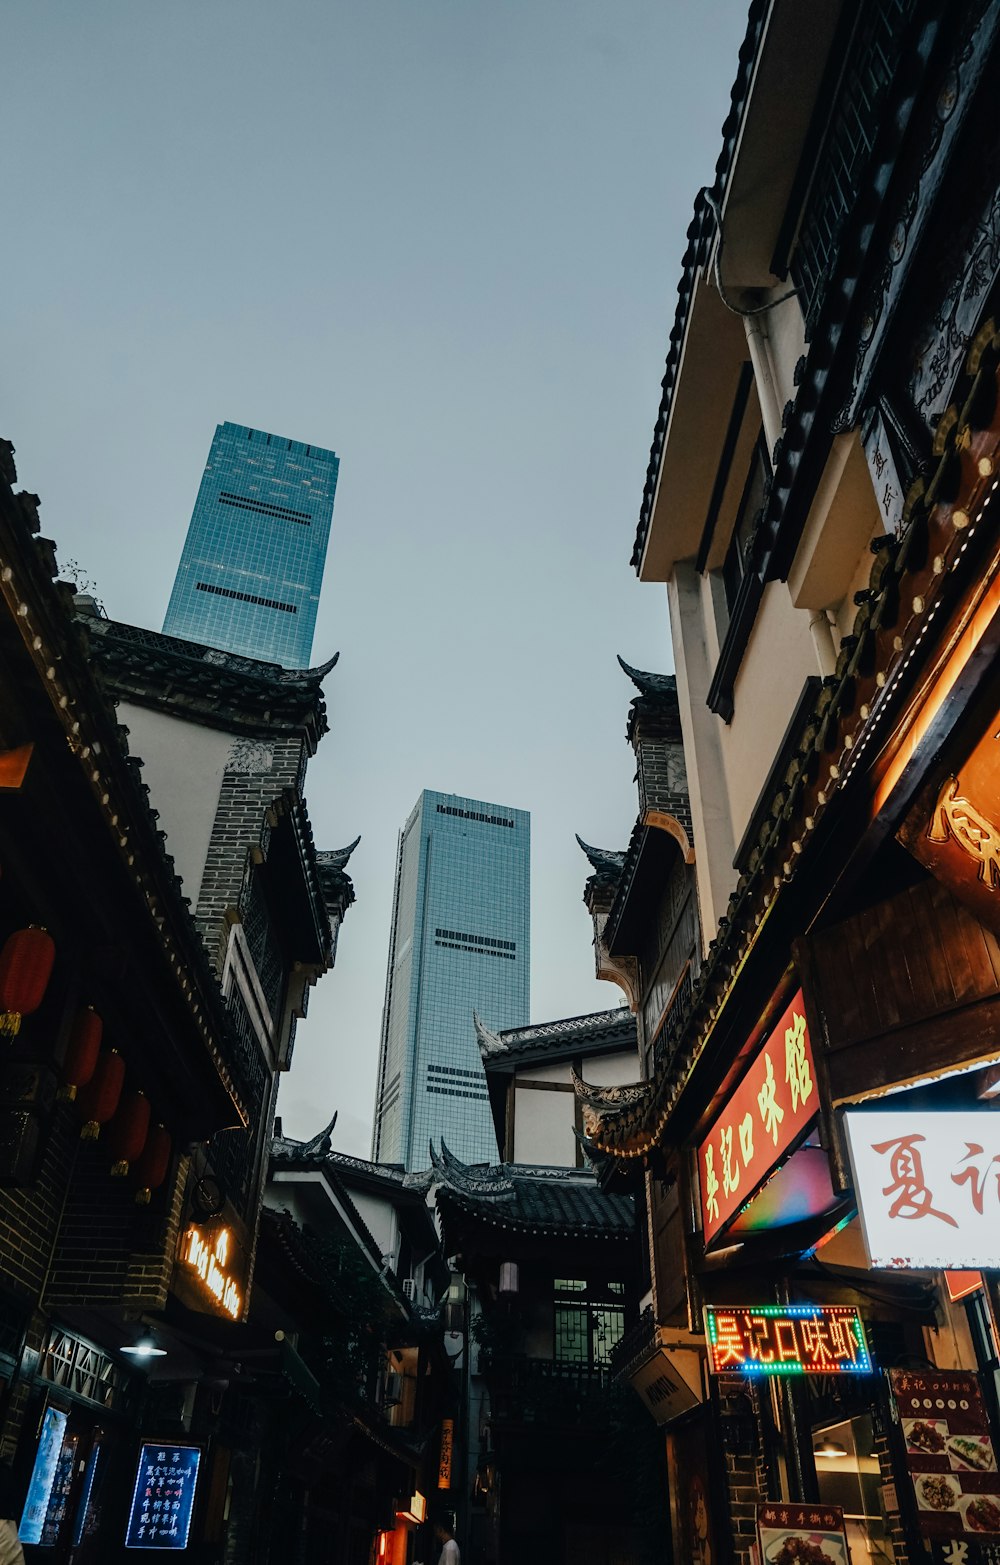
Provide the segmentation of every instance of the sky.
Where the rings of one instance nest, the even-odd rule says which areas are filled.
[[[594,979],[590,923],[581,899],[588,867],[573,837],[623,849],[635,820],[634,762],[623,735],[632,690],[615,657],[654,671],[672,667],[664,587],[638,583],[629,565],[688,223],[697,189],[712,180],[746,15],[746,0],[150,0],[8,0],[4,8],[4,312],[0,324],[0,434],[14,441],[20,485],[41,496],[43,529],[81,570],[113,618],[159,629],[215,424],[227,419],[337,450],[342,462],[313,661],[342,653],[325,686],[332,728],[309,767],[306,796],[318,847],[339,847],[362,834],[350,866],[358,897],[341,931],[336,967],[315,990],[278,1103],[286,1134],[308,1137],[338,1109],[336,1148],[368,1156],[398,830],[425,786],[532,812],[532,1019],[539,1022],[617,1005],[621,992]]]

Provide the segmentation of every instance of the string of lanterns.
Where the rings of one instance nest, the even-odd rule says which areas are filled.
[[[92,1006],[83,1006],[74,1018],[61,1071],[60,1099],[72,1102],[81,1122],[80,1139],[96,1142],[103,1134],[112,1177],[130,1179],[136,1204],[149,1204],[152,1192],[164,1183],[171,1163],[172,1139],[162,1122],[153,1122],[151,1102],[140,1089],[126,1087],[126,1063],[116,1048],[103,1049],[103,1020]],[[12,932],[0,949],[0,1036],[12,1038],[19,1032],[22,1019],[38,1009],[44,998],[55,961],[55,943],[46,929],[32,926]]]

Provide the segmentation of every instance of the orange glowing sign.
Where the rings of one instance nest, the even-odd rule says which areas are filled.
[[[802,992],[798,991],[754,1058],[729,1101],[697,1151],[704,1241],[708,1243],[750,1198],[803,1133],[817,1112],[818,1098],[813,1057],[804,1012]]]
[[[196,1227],[192,1226],[186,1232],[182,1241],[181,1260],[199,1279],[202,1287],[215,1301],[218,1307],[236,1321],[242,1314],[242,1292],[228,1269],[231,1240],[229,1228],[223,1228],[206,1236]]]
[[[439,1464],[438,1485],[438,1490],[448,1490],[451,1486],[454,1433],[454,1420],[445,1418],[442,1423]]]

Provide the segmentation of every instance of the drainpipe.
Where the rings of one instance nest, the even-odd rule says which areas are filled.
[[[816,610],[810,615],[809,628],[813,641],[821,676],[825,678],[835,672],[837,660],[837,652],[828,610]]]
[[[779,403],[773,370],[765,314],[744,316],[744,323],[748,347],[752,364],[768,452],[770,455],[781,432],[782,407]]]

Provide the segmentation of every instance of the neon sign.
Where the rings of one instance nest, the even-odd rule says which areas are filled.
[[[753,1195],[801,1137],[818,1112],[818,1090],[801,989],[797,992],[765,1040],[698,1150],[702,1224],[706,1245],[716,1236]]]
[[[205,1238],[197,1227],[190,1227],[184,1237],[181,1259],[199,1278],[204,1289],[232,1319],[238,1320],[242,1313],[242,1293],[227,1269],[231,1242],[230,1232],[226,1227]]]
[[[707,1306],[704,1310],[710,1372],[717,1374],[736,1373],[759,1376],[772,1375],[871,1373],[872,1365],[861,1320],[856,1311],[848,1306],[791,1305]]]

